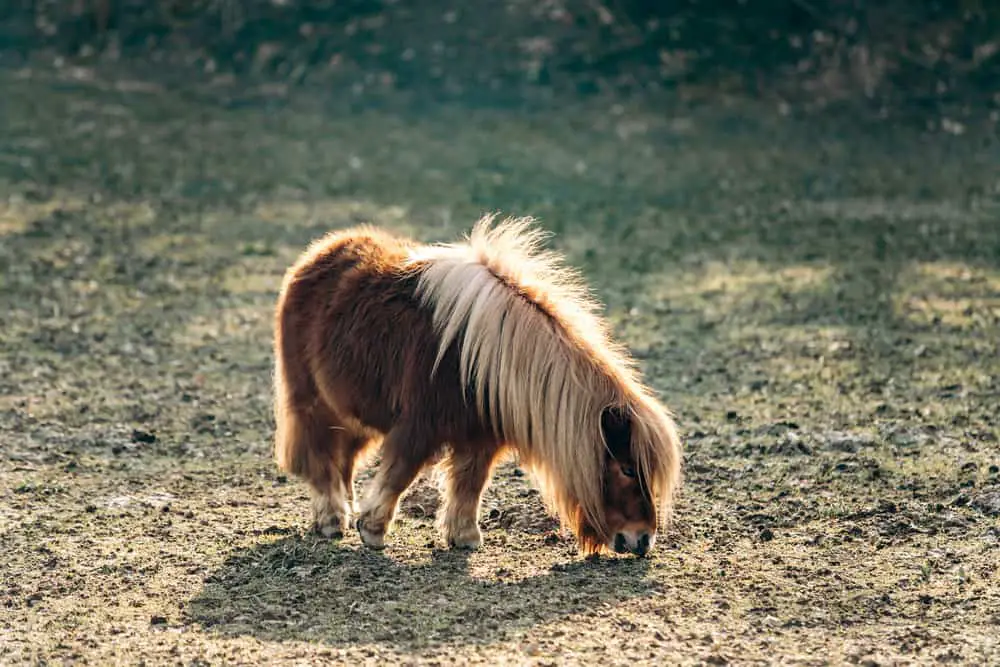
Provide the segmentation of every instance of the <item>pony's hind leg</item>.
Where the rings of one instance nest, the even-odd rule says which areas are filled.
[[[331,435],[332,444],[327,473],[316,479],[310,479],[313,514],[313,530],[326,537],[341,538],[350,523],[350,516],[354,509],[354,471],[356,460],[361,452],[366,448],[370,438],[363,436],[356,436],[338,427],[333,427]]]
[[[307,408],[286,403],[277,411],[276,456],[281,469],[308,482],[310,489],[313,530],[326,537],[338,538],[342,536],[350,520],[354,458],[363,445],[358,444],[359,439],[341,426],[331,412],[318,405]]]
[[[400,423],[387,434],[382,444],[382,458],[379,468],[360,505],[356,527],[364,544],[371,548],[380,549],[384,547],[384,538],[394,519],[400,498],[433,455],[436,444],[411,424]]]
[[[449,546],[454,548],[469,549],[478,549],[482,542],[482,536],[478,523],[482,494],[490,478],[497,455],[497,446],[488,444],[454,450],[445,466],[446,480],[443,502],[439,515],[438,524]]]
[[[329,478],[310,482],[311,489],[313,524],[313,531],[325,537],[337,539],[343,537],[345,529],[350,520],[350,506],[347,500],[344,488],[340,478]]]

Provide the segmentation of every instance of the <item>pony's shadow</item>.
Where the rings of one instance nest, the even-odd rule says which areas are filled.
[[[375,643],[406,649],[470,643],[487,644],[511,639],[523,630],[571,615],[592,612],[599,605],[649,596],[658,584],[645,575],[651,566],[648,560],[627,558],[576,559],[524,577],[507,571],[488,554],[471,555],[467,552],[429,550],[429,559],[408,565],[380,552],[298,534],[235,552],[186,605],[187,620],[227,636],[250,636],[270,641],[299,640],[339,645]]]

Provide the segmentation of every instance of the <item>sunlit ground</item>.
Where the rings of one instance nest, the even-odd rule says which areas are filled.
[[[747,101],[709,109],[567,104],[548,114],[444,108],[432,114],[349,113],[334,100],[302,92],[276,106],[228,110],[213,101],[228,91],[167,92],[154,85],[116,86],[102,74],[72,83],[52,74],[0,72],[4,101],[0,144],[0,531],[3,545],[1,661],[242,662],[350,659],[508,663],[585,661],[694,663],[995,662],[1000,600],[995,554],[999,537],[1000,237],[996,148],[972,136],[926,136],[900,128],[790,119]],[[651,559],[581,562],[571,539],[544,513],[529,481],[508,465],[497,474],[484,507],[485,547],[471,556],[448,553],[433,528],[435,490],[425,483],[409,497],[385,554],[366,552],[352,533],[340,545],[311,537],[304,485],[279,475],[270,461],[271,312],[282,272],[308,241],[331,228],[370,221],[425,240],[452,240],[492,210],[536,216],[588,279],[655,389],[676,411],[686,445],[686,481],[674,525]]]

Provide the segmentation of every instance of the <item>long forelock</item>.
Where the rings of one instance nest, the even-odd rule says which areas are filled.
[[[418,247],[409,261],[419,275],[418,296],[431,310],[440,339],[435,368],[451,345],[458,346],[462,389],[474,397],[477,410],[499,430],[497,436],[514,445],[538,481],[548,504],[570,525],[583,518],[600,533],[606,532],[603,502],[604,443],[599,414],[636,384],[630,360],[612,340],[595,303],[576,272],[564,265],[561,256],[541,249],[544,236],[529,218],[508,219],[495,226],[494,216],[486,216],[475,225],[466,243]]]
[[[681,446],[673,416],[646,391],[642,389],[635,398],[633,409],[631,452],[640,476],[656,506],[658,521],[663,527],[669,520],[674,498],[681,482]]]

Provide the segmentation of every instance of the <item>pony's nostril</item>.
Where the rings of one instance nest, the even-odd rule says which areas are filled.
[[[635,553],[641,556],[645,555],[649,550],[651,541],[648,533],[644,533],[638,541]]]
[[[627,546],[627,542],[625,536],[621,533],[617,533],[614,542],[614,548],[617,553],[624,553],[628,551]]]

